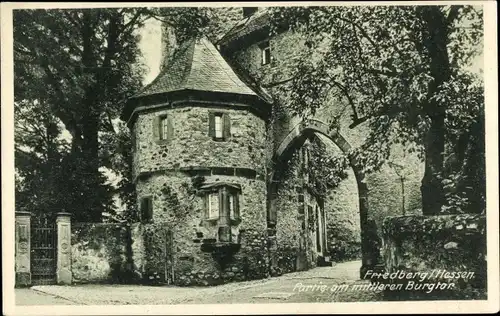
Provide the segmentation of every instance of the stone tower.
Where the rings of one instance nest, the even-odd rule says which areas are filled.
[[[145,225],[169,231],[171,242],[153,258],[146,259],[145,274],[155,269],[165,271],[165,279],[171,273],[175,284],[210,284],[261,277],[266,273],[266,143],[266,124],[272,107],[261,94],[250,87],[238,76],[207,38],[188,40],[177,47],[155,80],[129,101],[122,116],[131,129],[133,141],[133,172],[135,181],[140,219]]]

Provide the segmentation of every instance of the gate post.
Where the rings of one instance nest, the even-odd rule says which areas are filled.
[[[57,259],[56,278],[58,284],[72,284],[71,259],[71,222],[70,218],[71,214],[62,212],[57,214],[56,222],[57,228]]]
[[[31,241],[30,235],[31,225],[30,223],[31,219],[31,213],[26,211],[16,211],[15,214],[15,276],[16,274],[15,283],[16,286],[31,286],[31,249],[30,245]]]

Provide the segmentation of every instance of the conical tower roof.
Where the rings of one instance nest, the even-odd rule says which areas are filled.
[[[127,119],[134,107],[130,104],[135,101],[154,98],[162,95],[184,91],[191,91],[237,95],[256,100],[264,103],[268,102],[269,97],[263,94],[263,92],[251,87],[242,80],[242,76],[237,75],[233,69],[221,55],[214,45],[205,37],[197,39],[190,39],[181,44],[172,55],[166,65],[155,79],[141,91],[130,99],[122,116]]]

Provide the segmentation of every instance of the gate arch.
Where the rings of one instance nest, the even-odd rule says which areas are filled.
[[[276,223],[276,208],[273,202],[275,200],[279,182],[278,178],[281,171],[280,167],[295,149],[301,147],[309,135],[316,133],[324,135],[340,148],[343,153],[348,155],[350,165],[354,173],[358,190],[359,207],[360,215],[361,239],[362,265],[360,269],[360,274],[362,278],[366,271],[373,268],[376,263],[371,253],[369,236],[366,232],[368,227],[368,187],[365,181],[365,175],[357,161],[349,153],[352,147],[344,137],[336,130],[330,130],[328,124],[316,119],[301,120],[290,130],[280,143],[273,155],[273,162],[276,167],[270,175],[268,185],[268,225],[271,226]]]

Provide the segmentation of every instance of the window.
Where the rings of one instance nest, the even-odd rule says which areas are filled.
[[[221,138],[223,137],[222,122],[222,115],[218,114],[216,115],[215,116],[215,138]]]
[[[234,196],[230,196],[229,201],[229,207],[230,219],[234,219]]]
[[[262,65],[266,65],[270,63],[271,61],[271,52],[270,45],[268,41],[266,41],[260,45],[261,51],[261,59]]]
[[[142,221],[151,221],[153,216],[153,206],[152,199],[150,196],[146,197],[141,198],[140,206],[141,218]]]
[[[173,136],[173,124],[172,117],[169,115],[162,115],[155,117],[155,118],[153,122],[153,127],[154,137],[156,141],[164,142],[168,142],[172,140]]]
[[[163,117],[161,121],[161,129],[162,133],[161,138],[163,140],[167,140],[168,138],[168,128],[169,130],[168,123],[168,117]]]
[[[231,135],[231,125],[230,118],[228,113],[221,113],[209,112],[209,135],[213,140],[220,141],[224,141],[229,139]]]
[[[229,220],[239,220],[239,192],[236,190],[228,187],[222,186],[215,190],[208,193],[206,202],[207,204],[207,214],[206,218],[210,220],[220,219],[220,218],[229,216]],[[223,203],[224,199],[228,203]]]
[[[238,192],[229,192],[230,194],[229,203],[230,215],[230,219],[233,220],[238,220],[239,218],[239,197]]]
[[[216,193],[210,193],[208,196],[208,218],[211,219],[218,219],[219,217],[219,210],[220,206],[219,199],[219,192],[214,192]]]

